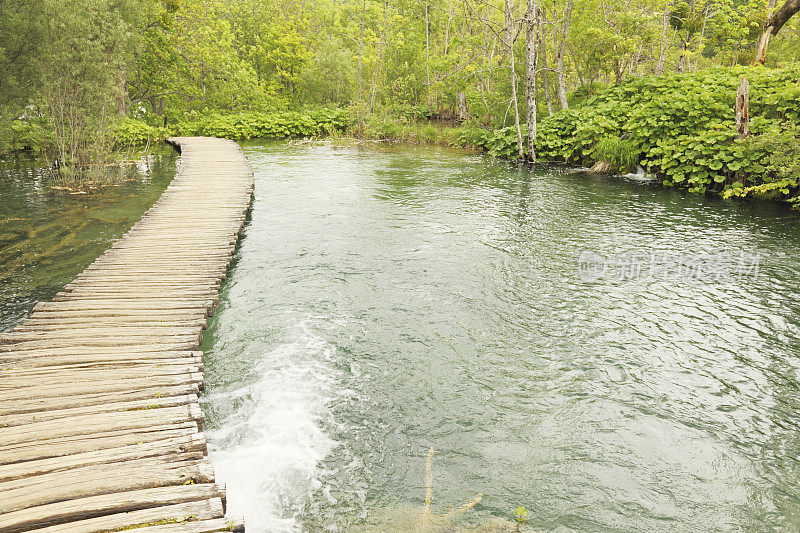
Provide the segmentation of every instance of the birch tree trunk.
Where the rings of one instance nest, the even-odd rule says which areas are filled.
[[[383,68],[384,50],[388,36],[389,1],[390,0],[385,0],[384,7],[384,23],[382,31],[382,35],[379,44],[375,68],[373,74],[372,84],[369,107],[369,114],[373,113],[376,100],[378,85],[379,85]]]
[[[539,4],[540,0],[528,0],[526,16],[526,122],[528,133],[527,145],[529,162],[536,162],[535,143],[537,132],[537,116],[536,87],[538,59],[540,12]]]
[[[665,4],[662,20],[662,30],[660,44],[659,54],[655,70],[655,74],[659,76],[664,74],[665,68],[666,51],[668,47],[668,36],[669,18],[671,5],[671,1],[667,1]]]
[[[566,44],[569,32],[572,11],[574,6],[574,0],[567,0],[567,4],[565,9],[561,40],[558,47],[556,61],[557,59],[558,85],[558,96],[561,109],[568,109],[565,73],[564,66],[564,56],[566,48]]]
[[[766,61],[767,49],[772,36],[776,35],[787,21],[795,14],[800,11],[800,0],[787,0],[777,11],[773,12],[775,5],[775,0],[770,0],[770,13],[764,26],[762,34],[758,41],[756,53],[756,63],[764,64]]]
[[[428,0],[425,1],[425,21],[426,43],[426,75],[427,97],[429,112],[432,116],[433,113],[431,93],[430,74],[430,8]]]
[[[363,70],[363,44],[365,29],[365,19],[367,0],[362,0],[362,10],[360,22],[360,30],[358,52],[358,114],[359,134],[363,136],[364,126],[363,111],[364,113],[363,84],[362,76]]]
[[[689,33],[684,41],[680,34],[679,36],[682,40],[682,48],[677,67],[677,72],[682,73],[686,72],[686,67],[689,62],[688,55],[692,46],[694,37],[693,33]]]
[[[517,138],[518,154],[518,159],[524,159],[524,146],[520,123],[517,93],[517,88],[515,67],[514,44],[516,34],[515,29],[515,24],[513,18],[513,8],[511,4],[511,0],[505,0],[505,19],[507,30],[507,49],[509,57],[510,78],[512,91],[512,100]]]
[[[547,22],[546,15],[546,10],[542,9],[539,24],[539,41],[542,69],[542,81],[549,116],[554,113],[553,104],[550,91],[549,74],[546,49],[547,45],[547,39],[546,26]]]
[[[706,7],[704,11],[703,22],[699,40],[698,48],[693,72],[696,72],[698,67],[700,57],[702,54],[702,49],[704,37],[707,21],[710,15],[710,8]]]
[[[638,74],[638,69],[642,54],[644,45],[643,43],[636,51],[633,56],[628,68],[628,74],[634,76]]]

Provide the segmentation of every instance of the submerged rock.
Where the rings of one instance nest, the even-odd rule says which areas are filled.
[[[594,174],[612,174],[614,169],[611,163],[604,160],[599,160],[589,169],[589,173]]]

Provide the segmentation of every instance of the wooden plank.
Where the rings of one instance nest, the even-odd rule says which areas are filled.
[[[181,326],[169,324],[162,324],[157,326],[145,327],[131,325],[123,328],[117,327],[89,327],[77,325],[72,327],[44,330],[36,329],[28,331],[18,331],[0,334],[0,342],[11,343],[47,339],[51,340],[79,338],[84,339],[97,337],[108,340],[115,340],[124,337],[150,337],[154,336],[171,339],[175,337],[187,338],[200,335],[202,326]]]
[[[194,435],[198,433],[197,423],[187,422],[180,424],[173,424],[108,432],[95,433],[55,439],[47,439],[36,442],[29,442],[8,446],[0,446],[0,464],[9,464],[24,461],[28,461],[53,457],[62,457],[74,454],[159,440],[175,437]]]
[[[148,352],[142,353],[137,350],[83,352],[81,349],[68,353],[6,352],[0,355],[0,368],[28,368],[54,366],[104,364],[126,365],[131,363],[154,364],[161,362],[175,361],[175,364],[186,364],[201,365],[201,357],[194,355],[198,352],[190,350],[175,352]]]
[[[147,526],[156,525],[160,522],[181,521],[202,521],[220,518],[224,516],[222,498],[212,498],[207,500],[195,501],[173,505],[151,508],[124,513],[109,515],[52,526],[36,530],[39,533],[103,533],[115,531],[121,531],[128,528],[132,529],[136,526]]]
[[[197,352],[192,350],[174,351],[140,352],[138,347],[119,350],[117,347],[111,349],[92,351],[78,349],[54,352],[50,350],[38,351],[5,352],[0,354],[0,368],[6,367],[11,368],[58,366],[63,365],[100,363],[111,364],[116,363],[123,365],[126,361],[141,362],[145,364],[172,360],[176,362],[199,365],[202,359],[195,355]]]
[[[199,391],[198,383],[189,383],[172,386],[151,385],[144,383],[138,383],[136,387],[120,391],[103,392],[66,396],[55,395],[33,399],[23,396],[17,399],[0,401],[0,415],[14,415],[18,414],[45,411],[56,412],[61,409],[68,409],[112,403],[145,400],[149,402],[158,398],[181,397],[187,395],[197,395]]]
[[[90,319],[95,318],[101,320],[106,319],[110,320],[122,318],[160,320],[179,320],[189,318],[205,318],[207,314],[205,308],[149,309],[116,308],[94,309],[88,315],[86,309],[74,309],[60,308],[48,310],[35,310],[23,323],[33,320],[66,319]]]
[[[42,409],[35,411],[19,412],[11,414],[0,414],[0,428],[6,428],[33,423],[84,415],[125,411],[129,411],[186,405],[198,402],[198,396],[193,394],[175,396],[157,397],[128,401],[103,402],[80,407],[49,409]],[[54,406],[62,407],[63,403],[53,402]],[[118,399],[115,395],[110,398]]]
[[[199,335],[190,335],[163,337],[157,336],[139,335],[135,337],[131,336],[109,338],[103,337],[89,337],[81,339],[58,338],[50,340],[23,340],[0,345],[0,352],[19,351],[36,351],[53,347],[60,348],[130,346],[136,346],[146,342],[156,350],[192,350],[198,348],[202,342]]]
[[[24,478],[93,465],[107,464],[136,459],[141,459],[163,455],[175,455],[194,452],[195,458],[199,459],[207,453],[206,441],[201,433],[181,436],[144,443],[131,444],[115,448],[109,448],[70,455],[66,457],[49,458],[27,461],[5,465],[0,465],[0,482],[18,480]]]
[[[144,387],[153,390],[152,395],[157,395],[161,387],[165,389],[183,385],[193,385],[202,390],[203,378],[202,374],[179,375],[153,376],[147,379],[145,383],[141,384],[142,380],[138,378],[109,380],[101,382],[94,382],[90,381],[73,383],[46,384],[18,387],[9,386],[4,388],[0,386],[0,403],[12,400],[27,399],[31,400],[44,398],[61,397],[67,402],[67,397],[88,395],[115,392],[121,394],[132,388]]]
[[[195,373],[200,371],[202,364],[191,358],[185,359],[152,359],[146,360],[108,361],[102,360],[68,364],[54,364],[50,366],[11,366],[4,368],[0,381],[13,377],[28,378],[32,377],[43,378],[58,378],[72,373],[76,375],[84,374],[86,375],[97,374],[96,378],[103,377],[136,377],[131,373],[136,372],[140,375]],[[108,375],[111,371],[114,375]]]
[[[36,369],[24,368],[5,371],[0,379],[0,391],[7,383],[11,383],[15,387],[34,385],[56,381],[80,382],[143,378],[153,376],[198,374],[200,369],[196,366],[143,364],[136,366],[130,366],[126,368],[113,368],[97,369],[84,366],[72,369],[62,367],[55,369]]]
[[[65,311],[74,310],[80,311],[113,310],[171,310],[188,309],[193,310],[205,308],[211,308],[214,304],[211,298],[183,298],[179,300],[146,298],[125,298],[108,299],[88,298],[79,300],[42,302],[37,303],[34,307],[34,311],[43,310]]]
[[[138,328],[147,328],[151,329],[162,327],[197,328],[201,329],[205,328],[207,322],[204,317],[188,317],[155,319],[151,317],[137,316],[119,317],[56,317],[42,317],[28,318],[20,325],[14,328],[13,332],[57,331],[73,327],[84,329],[88,326],[95,325],[100,328],[112,327],[121,329],[124,334],[126,330]]]
[[[64,287],[64,292],[73,292],[78,289],[91,290],[97,288],[107,289],[118,288],[125,284],[134,284],[138,287],[173,290],[186,289],[187,284],[191,284],[196,288],[204,288],[208,292],[218,290],[222,281],[218,278],[213,279],[203,278],[164,278],[140,274],[136,276],[124,277],[116,277],[107,275],[81,279],[75,281]]]
[[[158,359],[136,360],[129,359],[115,360],[99,360],[74,363],[31,366],[24,365],[16,366],[0,361],[0,374],[6,379],[17,377],[58,378],[70,374],[89,373],[93,372],[108,376],[108,372],[113,372],[113,376],[136,377],[126,375],[138,370],[140,376],[177,374],[182,373],[200,373],[204,371],[204,365],[190,358],[184,359]]]
[[[0,493],[4,495],[0,503],[0,513],[5,513],[45,504],[97,495],[159,487],[199,483],[214,483],[213,467],[207,457],[199,458],[197,451],[173,455],[124,461],[114,465],[113,471],[106,465],[94,465],[40,475],[14,481],[0,482]]]
[[[102,431],[113,431],[142,428],[159,425],[174,424],[191,421],[201,425],[204,419],[202,412],[197,404],[189,404],[172,407],[163,407],[133,411],[122,411],[110,413],[94,413],[86,415],[78,415],[61,419],[49,420],[0,429],[0,446],[5,446],[27,442],[31,442],[48,438],[58,438],[90,433],[98,433]]]
[[[205,533],[228,532],[236,532],[241,533],[245,531],[243,519],[227,519],[220,519],[197,521],[191,521],[178,524],[172,524],[137,528],[136,533]]]
[[[38,506],[15,512],[0,514],[0,532],[13,533],[33,530],[61,523],[83,520],[120,513],[127,513],[139,510],[197,501],[203,501],[215,498],[224,499],[224,486],[217,484],[193,484],[170,487],[161,487],[111,494],[95,496]],[[215,520],[225,522],[222,518]],[[171,525],[167,525],[167,532]],[[148,529],[143,527],[141,531]]]

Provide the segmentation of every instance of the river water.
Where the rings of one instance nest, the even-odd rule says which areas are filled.
[[[542,166],[532,171],[479,155],[436,148],[270,144],[250,144],[244,147],[256,173],[253,209],[205,343],[207,436],[218,479],[227,484],[229,513],[246,517],[249,532],[315,531],[510,531],[515,507],[528,508],[526,531],[800,531],[800,394],[800,216],[778,205],[727,202],[678,193],[635,179],[597,178],[562,167]],[[38,173],[22,166],[0,172],[0,329],[10,329],[39,300],[50,298],[130,226],[159,195],[174,171],[174,160],[166,156],[142,165],[140,179],[83,196],[47,189]],[[432,503],[426,511],[426,459],[430,449]]]
[[[800,394],[800,227],[798,214],[776,205],[734,203],[682,194],[640,181],[593,177],[561,167],[541,166],[532,171],[482,156],[436,148],[276,145],[249,144],[244,148],[255,170],[256,186],[252,212],[205,345],[207,435],[218,478],[227,484],[229,513],[246,517],[249,531],[508,531],[517,505],[528,509],[527,531],[797,531],[800,527]],[[432,506],[426,512],[426,456],[432,447]],[[440,518],[480,495],[480,503]]]

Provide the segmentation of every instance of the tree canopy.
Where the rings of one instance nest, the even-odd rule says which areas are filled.
[[[42,121],[62,164],[81,163],[70,156],[78,144],[102,152],[107,133],[121,117],[130,116],[155,124],[168,123],[194,113],[272,112],[320,106],[351,108],[360,119],[377,112],[412,118],[467,119],[477,125],[501,127],[518,123],[526,102],[534,101],[539,115],[570,107],[570,102],[642,75],[701,71],[712,67],[751,64],[758,59],[773,67],[800,61],[800,20],[792,16],[796,0],[694,0],[412,0],[113,0],[0,0],[0,114],[4,123],[21,116]],[[535,56],[536,68],[527,68]]]

